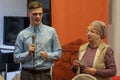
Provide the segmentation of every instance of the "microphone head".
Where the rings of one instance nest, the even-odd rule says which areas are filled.
[[[32,42],[34,45],[36,36],[34,33],[32,36]]]
[[[35,39],[36,37],[36,35],[34,33],[32,36],[32,39]]]

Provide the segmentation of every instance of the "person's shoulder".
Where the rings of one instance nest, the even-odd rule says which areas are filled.
[[[89,42],[86,42],[81,45],[82,46],[88,46],[89,44]]]
[[[113,48],[108,44],[104,42],[103,43],[104,48],[106,48],[106,50],[108,53],[112,51],[113,53]]]
[[[43,24],[42,27],[43,25],[44,29],[46,29],[48,31],[56,31],[54,27]]]
[[[41,25],[49,29],[54,29],[54,27],[47,25],[43,24]]]
[[[104,42],[102,42],[102,46],[104,46],[108,48],[110,48],[112,47],[108,44]]]
[[[80,50],[84,50],[88,47],[89,43],[90,42],[86,42],[81,45],[80,46]]]
[[[19,32],[18,35],[23,35],[28,33],[29,31],[30,33],[30,27],[28,27],[24,29]]]

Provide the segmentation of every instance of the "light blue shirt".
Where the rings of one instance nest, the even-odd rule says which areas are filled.
[[[29,49],[28,49],[29,47],[32,43],[32,35],[35,34],[34,30],[35,28],[31,25],[27,28],[20,32],[17,37],[15,45],[14,57],[14,61],[18,63],[22,63],[22,67],[27,68],[31,68],[35,67],[34,68],[39,70],[40,69],[47,69],[52,67],[54,63],[53,61],[56,60],[61,57],[61,53],[62,51],[58,38],[56,31],[53,27],[50,27],[46,25],[44,25],[41,23],[36,29],[37,33],[36,33],[35,44],[36,46],[35,55],[34,57],[29,55]],[[48,53],[49,56],[48,59],[46,59],[42,57],[41,58],[40,51],[44,51]]]

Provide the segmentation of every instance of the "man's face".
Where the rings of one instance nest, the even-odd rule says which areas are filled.
[[[38,9],[33,9],[28,12],[28,16],[30,19],[30,24],[36,27],[41,23],[43,12],[42,8],[36,8]]]

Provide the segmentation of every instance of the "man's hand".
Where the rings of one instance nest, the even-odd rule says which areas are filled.
[[[41,51],[40,53],[43,58],[47,59],[48,57],[48,56],[47,52]]]
[[[29,55],[33,55],[33,51],[37,48],[35,48],[35,44],[33,44],[29,46]]]

